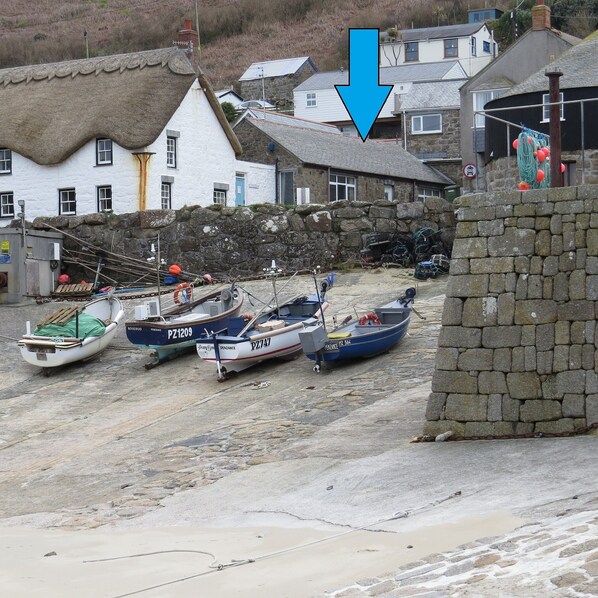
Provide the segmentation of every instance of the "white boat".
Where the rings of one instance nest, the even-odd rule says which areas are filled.
[[[52,368],[91,358],[105,349],[113,339],[124,314],[123,306],[119,300],[112,296],[106,296],[89,302],[82,307],[64,307],[53,313],[37,326],[36,331],[25,334],[18,342],[22,357],[29,363],[44,368]]]
[[[223,381],[233,372],[239,372],[259,363],[274,358],[289,357],[301,352],[301,344],[299,334],[307,326],[317,324],[323,316],[324,310],[329,306],[325,299],[326,291],[333,285],[334,273],[330,274],[326,280],[322,281],[320,289],[316,286],[317,293],[307,296],[298,296],[279,305],[275,278],[278,273],[273,260],[272,266],[266,273],[272,275],[275,303],[273,307],[269,301],[260,312],[248,321],[244,317],[229,318],[227,328],[223,331],[207,335],[197,341],[196,350],[201,359],[215,364],[219,381]]]
[[[292,356],[302,351],[299,333],[307,326],[317,324],[323,312],[328,306],[327,302],[312,295],[283,304],[278,308],[273,308],[254,319],[248,328],[248,322],[242,318],[230,318],[227,330],[198,340],[196,347],[200,358],[216,365],[219,380],[224,380],[233,372],[239,372],[268,359]]]

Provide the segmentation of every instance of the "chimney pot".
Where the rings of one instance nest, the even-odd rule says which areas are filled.
[[[190,20],[185,20],[184,23],[184,29],[187,30],[192,30],[192,21]]]

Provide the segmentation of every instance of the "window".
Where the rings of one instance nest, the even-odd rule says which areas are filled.
[[[429,197],[444,197],[444,192],[440,189],[434,188],[418,187],[418,200],[424,200]]]
[[[490,53],[491,51],[491,47],[490,42],[486,41],[483,41],[483,52],[486,53]]]
[[[317,105],[316,93],[311,92],[313,93],[307,93],[306,96],[306,106],[309,107],[316,107]]]
[[[113,161],[112,158],[112,140],[103,138],[97,138],[96,141],[96,165],[111,165]]]
[[[412,116],[412,134],[417,134],[442,133],[442,119],[440,114],[425,114],[427,115]]]
[[[5,218],[14,217],[15,212],[14,205],[14,196],[13,192],[0,192],[0,218]]]
[[[60,189],[59,192],[59,214],[64,215],[76,215],[76,193],[75,189]]]
[[[177,168],[177,138],[168,136],[167,139],[167,166],[171,168]]]
[[[172,197],[172,184],[167,182],[161,182],[161,209],[166,210],[171,209]]]
[[[346,200],[353,201],[356,197],[356,181],[355,177],[336,174],[330,174],[329,195],[329,199],[331,202],[339,200]]]
[[[492,100],[498,98],[503,94],[503,90],[489,90],[483,91],[473,92],[473,107],[475,113],[483,110],[485,105]],[[474,123],[476,128],[485,128],[485,116],[482,114],[474,114]]]
[[[456,38],[444,39],[444,58],[454,58],[458,57],[458,41]]]
[[[389,201],[393,201],[394,197],[394,185],[390,184],[385,184],[384,189],[384,196],[385,200]]]
[[[12,163],[11,150],[5,148],[0,150],[0,174],[10,174],[12,171]]]
[[[477,42],[476,38],[472,36],[471,41],[471,54],[472,56],[476,56],[477,54]]]
[[[112,189],[110,185],[106,186],[97,186],[97,206],[98,212],[103,212],[112,211]]]
[[[279,174],[279,203],[287,205],[291,205],[294,204],[294,175],[293,171],[281,171]]]
[[[213,189],[213,203],[226,206],[227,193],[226,190],[217,189]]]
[[[542,97],[543,109],[542,118],[542,122],[549,122],[550,118],[550,107],[551,109],[550,103],[549,94],[543,94]],[[559,97],[559,102],[561,102],[560,107],[560,120],[564,120],[564,105],[561,103],[564,101],[564,97],[563,92],[560,92]]]
[[[418,42],[405,42],[405,62],[411,62],[419,60],[418,47]]]

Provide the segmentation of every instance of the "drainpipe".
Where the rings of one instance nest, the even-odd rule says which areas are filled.
[[[404,110],[402,111],[403,117],[403,145],[405,150],[407,150],[407,130],[406,111]]]
[[[551,187],[563,187],[563,175],[561,172],[561,144],[560,99],[559,78],[564,74],[559,71],[546,71],[545,74],[549,79],[549,92],[550,112],[549,134],[550,138],[550,165]]]
[[[275,159],[275,204],[279,204],[280,202],[279,189],[279,160],[277,156]]]
[[[148,166],[149,161],[154,152],[135,152],[133,154],[137,160],[139,168],[138,203],[137,211],[145,211],[147,208],[147,192]]]

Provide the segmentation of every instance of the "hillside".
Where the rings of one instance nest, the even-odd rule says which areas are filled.
[[[225,0],[197,0],[201,35],[202,67],[216,88],[233,83],[252,62],[295,56],[311,56],[321,70],[330,70],[346,64],[347,32],[350,27],[413,27],[466,22],[468,10],[474,3],[415,0]],[[82,58],[86,56],[85,31],[90,56],[121,53],[170,46],[185,18],[195,21],[196,0],[13,0],[2,4],[0,10],[0,68],[22,65]]]

